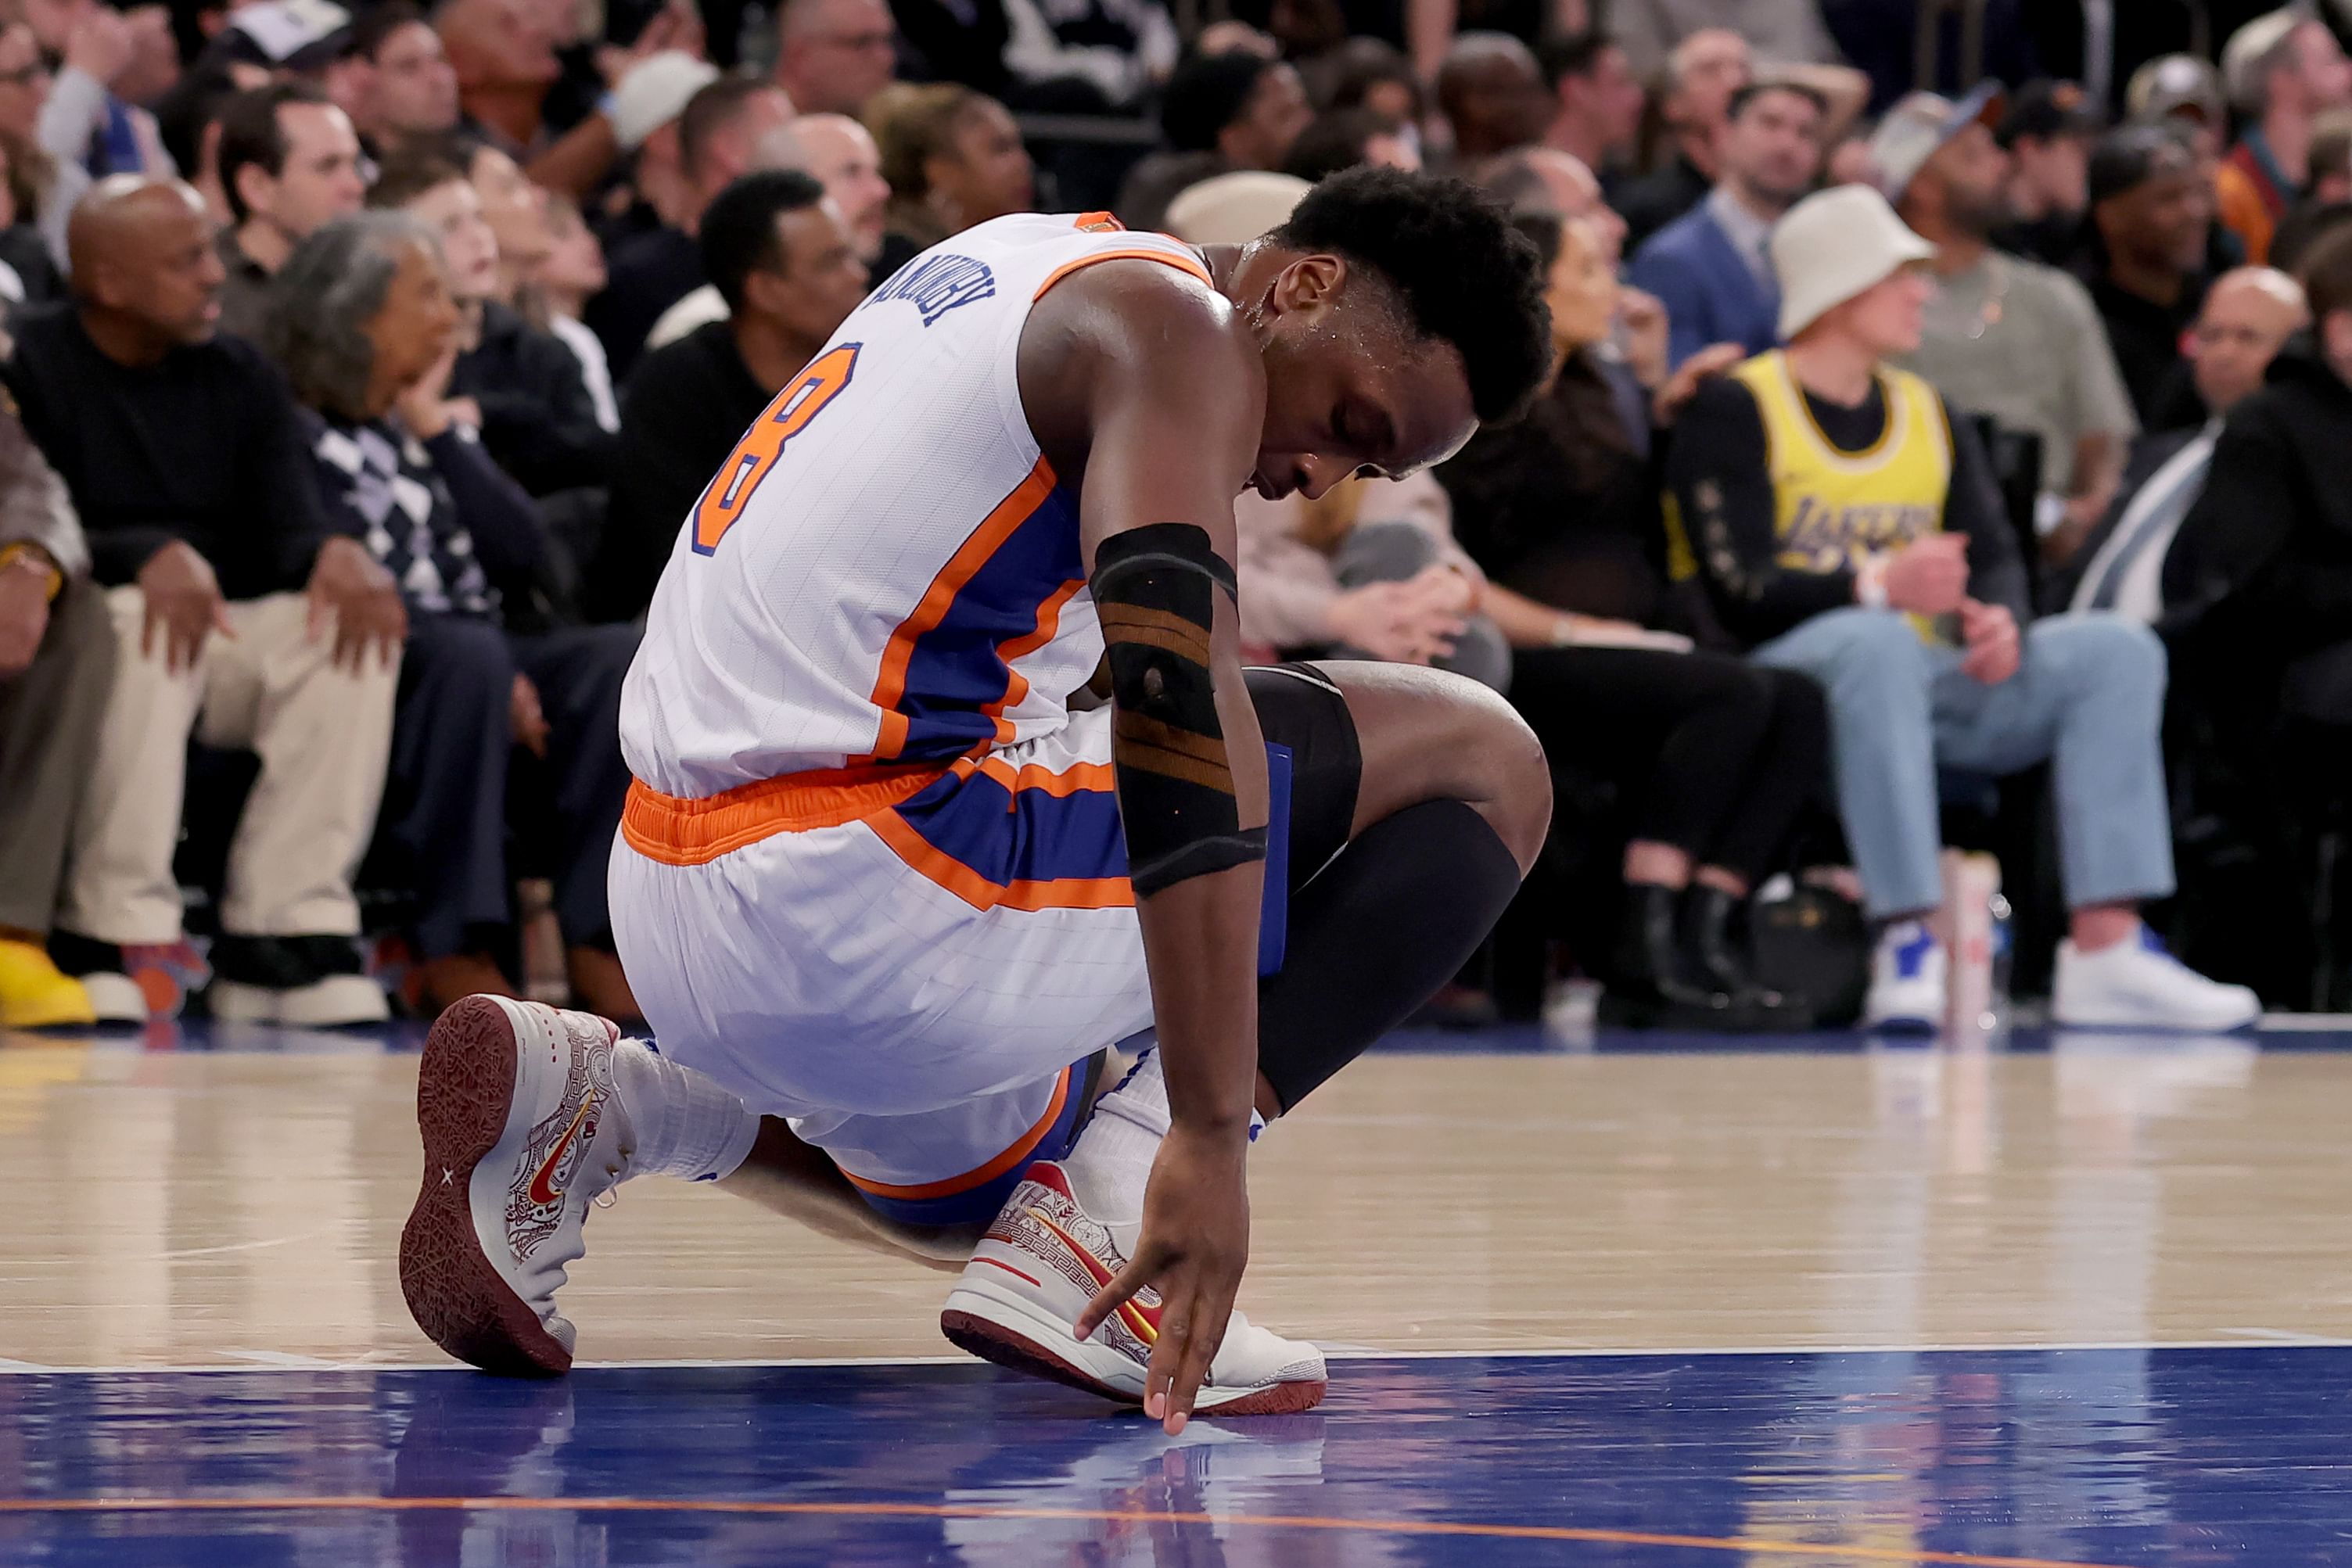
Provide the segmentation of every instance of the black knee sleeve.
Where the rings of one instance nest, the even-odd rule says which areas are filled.
[[[1439,800],[1411,806],[1368,827],[1293,898],[1284,968],[1259,986],[1259,1069],[1286,1110],[1422,1006],[1458,972],[1498,919],[1521,883],[1518,862],[1482,816],[1464,801]]]

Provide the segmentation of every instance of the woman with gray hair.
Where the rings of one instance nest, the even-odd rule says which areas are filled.
[[[510,747],[520,743],[545,760],[546,798],[529,802],[535,821],[553,821],[559,863],[556,904],[578,1001],[620,1017],[636,1010],[611,950],[604,866],[630,779],[616,739],[619,689],[638,640],[634,627],[592,627],[524,635],[505,629],[499,582],[528,580],[543,549],[542,524],[531,499],[492,462],[446,392],[460,314],[436,239],[419,220],[396,211],[373,211],[332,222],[302,242],[273,281],[265,341],[294,387],[330,526],[360,540],[398,580],[409,614],[383,831],[413,867],[422,1000],[435,1011],[467,994],[515,992],[488,949],[512,924],[505,852]]]

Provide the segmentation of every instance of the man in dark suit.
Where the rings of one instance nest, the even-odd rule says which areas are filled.
[[[1776,345],[1780,295],[1766,247],[1774,223],[1813,184],[1822,155],[1819,134],[1828,106],[1811,88],[1768,81],[1743,88],[1734,95],[1719,148],[1723,172],[1714,190],[1697,207],[1652,237],[1635,255],[1629,279],[1664,302],[1669,318],[1671,363],[1676,366],[1710,343],[1734,342],[1757,354]]]
[[[2165,608],[2161,581],[2171,544],[2203,493],[2225,417],[2232,407],[2261,387],[2266,371],[2287,339],[2307,320],[2303,290],[2285,274],[2265,267],[2246,267],[2227,274],[2213,285],[2186,340],[2197,393],[2210,416],[2201,426],[2146,434],[2134,444],[2116,500],[2072,563],[2049,584],[2053,610],[2112,610],[2150,624],[2158,622]]]

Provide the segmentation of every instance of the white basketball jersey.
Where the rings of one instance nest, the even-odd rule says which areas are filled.
[[[644,642],[624,689],[620,739],[634,775],[664,794],[698,798],[783,774],[870,762],[942,761],[1045,736],[1066,723],[1066,699],[1096,669],[1103,645],[1082,570],[1076,494],[1060,488],[1026,422],[1017,379],[1018,341],[1034,302],[1071,271],[1126,256],[1155,260],[1210,281],[1199,255],[1169,236],[1128,232],[1097,214],[1012,215],[974,227],[909,261],[851,313],[828,346],[757,420],[687,518],[652,601]]]

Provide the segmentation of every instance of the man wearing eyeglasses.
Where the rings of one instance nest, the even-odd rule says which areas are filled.
[[[775,79],[802,114],[836,113],[856,118],[869,98],[893,79],[895,66],[895,32],[889,11],[882,0],[788,0],[780,16]]]

